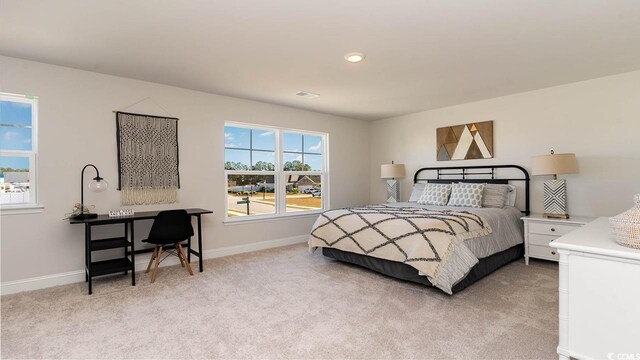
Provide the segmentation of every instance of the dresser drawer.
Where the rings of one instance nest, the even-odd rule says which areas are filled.
[[[544,222],[529,222],[529,233],[548,235],[561,236],[567,234],[575,229],[579,228],[579,225],[563,224]]]
[[[548,235],[544,235],[540,234],[530,233],[528,239],[529,244],[534,245],[538,245],[548,247],[550,242],[557,239],[560,236]]]
[[[529,256],[532,257],[552,260],[557,261],[559,260],[559,255],[557,254],[557,250],[548,246],[533,245],[529,245]]]

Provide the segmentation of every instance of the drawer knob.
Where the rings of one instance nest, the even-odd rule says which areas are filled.
[[[557,230],[554,228],[549,229],[553,232],[554,232]]]
[[[556,255],[556,252],[554,251],[550,252],[553,254],[551,255]]]

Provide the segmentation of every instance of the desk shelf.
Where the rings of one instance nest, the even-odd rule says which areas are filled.
[[[109,238],[97,239],[92,238],[92,226],[108,225],[104,222],[85,222],[85,259],[86,275],[85,279],[88,284],[88,294],[92,295],[92,278],[110,274],[122,273],[127,274],[131,270],[131,276],[132,286],[135,286],[135,252],[133,240],[134,240],[134,228],[133,221],[128,219],[119,223],[125,226],[123,236]],[[92,261],[92,253],[95,251],[107,250],[110,249],[123,249],[123,257],[99,261]]]
[[[127,271],[134,271],[133,264],[129,259],[125,258],[119,258],[117,259],[112,259],[103,261],[93,262],[91,264],[91,276],[93,277],[122,272]]]
[[[123,248],[131,246],[131,244],[126,237],[115,237],[117,238],[112,238],[97,240],[91,240],[90,245],[91,251],[95,251],[102,250],[118,248]]]

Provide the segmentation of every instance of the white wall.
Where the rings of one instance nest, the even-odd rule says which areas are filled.
[[[578,158],[580,174],[560,176],[568,180],[568,204],[570,214],[590,216],[612,216],[631,207],[633,194],[640,192],[640,71],[628,73],[476,102],[382,120],[373,123],[371,130],[371,162],[370,167],[371,199],[374,203],[384,201],[384,182],[379,178],[380,164],[394,161],[407,164],[407,176],[402,182],[403,200],[410,195],[413,174],[419,167],[499,164],[519,164],[530,170],[532,156],[546,154],[551,148],[558,152],[575,152]],[[435,128],[446,126],[484,120],[494,120],[494,159],[436,162]],[[542,184],[545,178],[534,178],[532,182],[532,212],[542,213]]]
[[[41,214],[1,215],[0,227],[2,282],[81,270],[84,262],[83,228],[61,220],[79,198],[79,174],[83,165],[93,162],[100,170],[100,174],[110,182],[110,188],[104,193],[85,193],[85,203],[95,204],[98,214],[121,207],[117,189],[117,167],[114,110],[118,110],[149,96],[179,119],[179,129],[181,188],[179,192],[179,204],[160,206],[135,206],[135,211],[182,207],[200,207],[213,210],[215,215],[203,217],[204,248],[212,249],[306,235],[317,215],[248,224],[223,225],[225,189],[223,170],[223,125],[225,121],[245,122],[325,132],[329,133],[331,205],[336,207],[366,204],[369,199],[369,179],[362,174],[368,174],[369,124],[361,121],[205,93],[140,81],[0,56],[0,91],[39,96],[39,200],[45,207]],[[163,115],[163,111],[147,103],[127,110]],[[148,225],[137,227],[137,238],[144,238]]]

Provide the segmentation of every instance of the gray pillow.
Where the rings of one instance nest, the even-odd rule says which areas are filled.
[[[411,202],[417,202],[420,198],[423,192],[425,187],[425,183],[423,182],[418,182],[413,185],[413,189],[409,199],[408,201]]]
[[[482,207],[495,208],[503,208],[507,202],[509,193],[511,189],[508,185],[498,184],[485,184],[484,191],[483,189]]]

